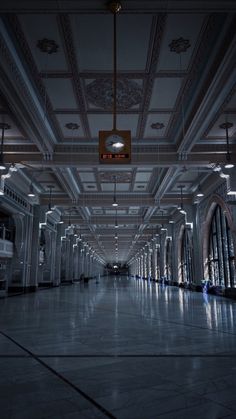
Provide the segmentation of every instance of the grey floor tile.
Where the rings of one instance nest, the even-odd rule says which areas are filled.
[[[201,293],[193,293],[173,287],[161,287],[156,284],[148,285],[141,281],[111,278],[110,280],[101,280],[98,287],[92,281],[86,288],[82,284],[6,299],[0,306],[0,391],[1,419],[62,419],[104,418],[104,414],[94,406],[93,400],[109,411],[118,419],[216,419],[236,417],[234,397],[236,386],[236,302],[209,295],[206,301]],[[1,330],[23,346],[21,348],[1,334]],[[31,358],[27,350],[35,354],[37,358]],[[90,401],[79,392],[80,390],[90,397]],[[78,387],[78,392],[71,387]]]

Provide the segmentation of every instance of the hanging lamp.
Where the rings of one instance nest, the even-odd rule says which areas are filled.
[[[230,169],[234,167],[234,165],[231,160],[231,156],[229,148],[229,139],[228,132],[229,128],[233,127],[233,123],[228,122],[224,122],[226,123],[223,123],[219,126],[220,128],[225,130],[226,134],[226,162],[224,166],[226,169]]]
[[[164,211],[162,209],[161,213],[162,211],[162,220],[161,229],[159,230],[163,231],[166,231],[167,230],[164,226],[163,219],[164,215]]]
[[[49,190],[49,198],[48,209],[46,213],[49,214],[51,214],[53,212],[52,207],[52,200],[51,202],[52,198],[52,192],[53,186],[51,185],[48,186]]]
[[[117,229],[118,228],[117,217],[117,209],[116,211],[115,224],[115,228]]]
[[[27,195],[29,196],[27,197],[35,197],[34,189],[33,186],[32,181],[29,188],[29,191]]]
[[[200,182],[197,189],[197,195],[195,196],[199,197],[203,197],[204,195],[203,191],[202,190]]]
[[[198,169],[198,179],[199,179],[198,183],[197,192],[196,196],[199,197],[199,198],[204,196],[204,194],[201,187],[200,178],[200,173]]]
[[[131,159],[131,130],[118,130],[117,127],[117,24],[116,20],[117,16],[121,9],[121,4],[117,1],[112,1],[108,3],[108,7],[109,11],[113,14],[113,90],[113,111],[112,109],[113,117],[113,128],[109,131],[105,130],[99,131],[99,158],[101,163],[112,163],[110,164],[119,163],[130,163]]]
[[[181,200],[180,207],[178,207],[179,210],[181,214],[186,214],[186,211],[184,210],[183,203],[183,185],[179,185],[178,187],[180,188],[181,194]]]
[[[116,182],[117,180],[115,175],[114,177],[114,193],[112,206],[115,207],[119,206],[118,205],[116,198]]]

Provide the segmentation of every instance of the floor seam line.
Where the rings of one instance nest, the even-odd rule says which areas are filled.
[[[116,419],[116,417],[105,408],[80,389],[61,374],[59,373],[42,360],[36,355],[31,351],[26,348],[4,332],[0,330],[0,334],[1,334],[30,355],[30,356],[43,366],[60,379],[67,384],[82,396],[99,410],[106,416],[112,419]]]

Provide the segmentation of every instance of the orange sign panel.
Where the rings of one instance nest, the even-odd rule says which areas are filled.
[[[130,163],[131,159],[131,132],[128,130],[112,130],[110,131],[99,131],[99,159],[101,163],[120,164],[124,163],[125,164]]]

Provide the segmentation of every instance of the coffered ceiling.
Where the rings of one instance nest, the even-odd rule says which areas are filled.
[[[226,147],[225,131],[218,126],[227,121],[234,125],[229,130],[231,158],[236,159],[236,79],[235,75],[236,51],[236,3],[232,1],[125,1],[117,19],[117,57],[118,69],[117,92],[117,129],[131,130],[132,142],[132,159],[129,165],[103,165],[99,163],[98,131],[112,129],[112,95],[113,65],[112,16],[103,1],[8,1],[0,5],[0,121],[10,124],[10,129],[5,131],[4,152],[6,162],[17,164],[24,181],[19,186],[25,194],[31,182],[39,196],[31,200],[47,206],[49,198],[49,186],[52,186],[52,201],[61,213],[65,223],[71,222],[83,234],[84,238],[106,262],[116,261],[115,244],[118,240],[118,261],[124,263],[165,223],[178,216],[177,206],[180,201],[180,185],[182,187],[185,205],[194,205],[199,182],[206,192],[221,179],[212,169],[225,161]],[[117,208],[112,207],[116,178]],[[117,220],[118,230],[114,228]]]

